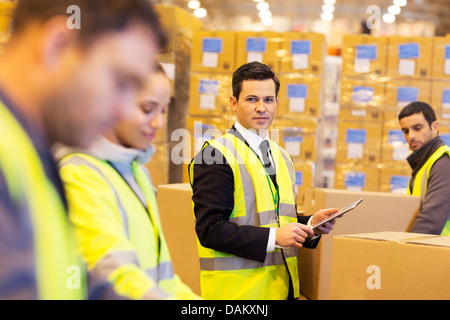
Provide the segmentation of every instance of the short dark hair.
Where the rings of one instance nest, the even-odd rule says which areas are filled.
[[[78,30],[80,35],[80,43],[86,46],[101,35],[110,32],[117,32],[125,29],[134,23],[141,23],[151,29],[155,36],[159,48],[163,48],[167,42],[167,37],[159,20],[158,15],[148,0],[19,0],[16,8],[13,20],[13,33],[20,33],[26,27],[29,22],[34,22],[43,23],[55,16],[69,16],[67,11],[70,6],[75,5],[79,7],[81,12],[81,28]]]
[[[280,84],[278,79],[273,71],[268,66],[264,64],[259,62],[254,61],[245,64],[241,66],[234,72],[232,80],[232,84],[233,96],[238,100],[240,93],[242,89],[242,82],[248,80],[263,80],[272,79],[275,84],[276,95],[277,97],[280,88]]]
[[[422,113],[424,117],[430,126],[431,128],[431,124],[435,121],[436,121],[436,116],[434,111],[431,106],[424,102],[418,101],[409,104],[402,109],[398,116],[398,120],[401,120],[402,118],[410,116],[414,114]]]

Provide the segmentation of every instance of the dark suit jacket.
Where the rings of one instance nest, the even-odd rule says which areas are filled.
[[[269,228],[258,227],[248,225],[240,226],[228,220],[234,208],[234,176],[231,168],[226,162],[222,154],[216,155],[217,150],[208,145],[194,158],[193,182],[192,186],[193,192],[194,212],[196,219],[196,233],[201,244],[205,247],[261,262],[265,260],[267,246],[269,234]],[[302,246],[314,249],[318,245],[319,237],[312,240],[307,240]],[[229,132],[235,135],[248,145],[244,138],[234,127]],[[298,222],[306,224],[310,216],[298,216]],[[218,164],[207,160],[222,158],[223,161]]]

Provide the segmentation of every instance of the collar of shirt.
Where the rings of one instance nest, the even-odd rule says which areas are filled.
[[[236,121],[234,127],[235,125],[236,130],[241,134],[248,143],[251,149],[252,148],[258,155],[262,160],[262,155],[261,151],[259,147],[262,141],[266,140],[270,142],[268,133],[264,138],[262,138],[255,132],[257,131],[247,129],[241,125],[238,121]]]

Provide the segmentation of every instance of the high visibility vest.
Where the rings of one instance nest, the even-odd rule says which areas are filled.
[[[234,208],[228,220],[239,225],[250,225],[260,227],[282,227],[288,223],[297,222],[297,216],[295,208],[294,173],[293,163],[289,155],[274,142],[270,142],[270,147],[275,164],[278,189],[277,191],[258,156],[241,140],[230,132],[208,143],[217,150],[223,155],[233,171],[234,179]],[[263,263],[204,247],[197,241],[200,261],[201,275],[201,290],[203,299],[247,299],[251,300],[262,299],[286,299],[288,295],[289,280],[291,277],[295,296],[299,297],[298,258],[298,248],[278,249],[268,252]],[[195,184],[193,171],[195,162],[199,158],[194,158],[189,167],[189,172],[191,184]]]
[[[22,206],[30,215],[34,232],[35,265],[37,284],[38,298],[43,300],[82,299],[86,298],[86,279],[84,266],[76,252],[75,242],[72,227],[69,223],[66,210],[55,188],[46,175],[43,166],[30,138],[7,108],[0,101],[0,168],[5,178],[6,184],[13,203]],[[6,260],[9,257],[1,257]]]
[[[421,198],[421,203],[424,199],[427,191],[428,184],[428,180],[431,169],[436,161],[444,155],[450,156],[450,148],[446,145],[440,147],[434,152],[420,169],[417,173],[415,177],[413,186],[413,190],[411,192],[411,180],[408,184],[407,193],[408,194],[417,196]],[[440,235],[450,236],[450,220],[448,220],[445,225]]]
[[[64,183],[69,204],[69,216],[74,225],[79,249],[92,272],[109,281],[118,294],[133,299],[194,299],[198,298],[174,273],[170,255],[163,233],[158,210],[156,197],[148,176],[139,164],[132,162],[132,169],[136,180],[145,196],[147,209],[126,182],[110,163],[86,154],[74,153],[63,158],[60,162],[60,173]]]

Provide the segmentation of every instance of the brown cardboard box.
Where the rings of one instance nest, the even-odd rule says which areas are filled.
[[[302,294],[310,299],[330,299],[330,291],[331,262],[333,249],[333,236],[346,234],[385,231],[409,231],[420,207],[420,198],[413,196],[376,192],[353,192],[340,190],[315,188],[306,190],[305,197],[305,215],[312,214],[323,208],[341,208],[363,197],[363,201],[357,208],[338,219],[332,231],[327,235],[322,236],[317,248],[313,250],[305,249],[300,250],[299,268],[301,280],[300,285]],[[349,262],[354,262],[353,257]]]
[[[376,164],[380,162],[381,156],[382,126],[382,122],[357,121],[339,121],[338,132],[338,138],[336,160],[337,163],[353,163]]]
[[[279,143],[291,156],[294,160],[309,161],[316,161],[317,121],[313,119],[297,120],[290,120],[284,119],[277,122],[279,131]]]
[[[298,73],[314,75],[319,75],[324,72],[324,57],[326,50],[325,38],[323,34],[315,33],[287,32],[283,32],[280,52],[281,59],[280,66],[280,73]]]
[[[277,54],[281,44],[281,34],[277,32],[261,32],[241,31],[236,33],[236,69],[247,62],[258,61],[267,65],[277,74],[279,71],[279,59]]]
[[[411,169],[408,163],[405,162],[402,166],[397,165],[397,166],[384,165],[380,167],[379,172],[380,172],[379,185],[379,191],[383,192],[387,192],[405,194],[407,193],[407,188],[409,181],[411,177]]]
[[[337,163],[335,171],[335,183],[334,187],[337,189],[345,189],[351,191],[379,191],[379,170],[376,165],[359,164],[349,163],[344,164],[342,163]]]
[[[388,54],[388,61],[387,63],[388,75],[395,76],[418,78],[422,79],[431,78],[431,72],[433,57],[433,37],[414,37],[390,36],[388,39],[388,46],[387,50]]]
[[[278,77],[280,82],[279,101],[277,113],[279,117],[290,118],[297,117],[295,118],[314,117],[319,117],[321,113],[321,98],[322,94],[321,77],[303,76],[299,74],[286,74]]]
[[[450,282],[448,271],[450,267],[450,237],[401,232],[375,232],[377,233],[355,234],[336,236],[333,240],[332,267],[331,274],[330,299],[360,299],[395,300],[402,299],[413,300],[417,299],[424,300],[446,300],[450,298],[450,293],[448,289]]]
[[[343,40],[342,59],[343,57],[342,74],[345,76],[359,76],[364,75],[377,77],[385,74],[386,70],[387,50],[386,48],[387,44],[387,37],[378,37],[367,35],[344,35]]]
[[[390,121],[388,121],[383,124],[382,157],[381,158],[381,162],[386,165],[408,165],[406,159],[411,153],[411,150],[408,144],[400,127],[398,119]]]
[[[230,97],[232,94],[232,90],[231,86],[232,78],[230,74],[213,73],[211,72],[207,73],[203,72],[202,73],[192,72],[190,78],[189,115],[208,116],[216,116],[221,117],[225,114],[229,114],[232,112],[230,104]]]
[[[431,99],[430,104],[435,111],[438,120],[450,120],[450,81],[446,81],[438,80],[433,79],[431,87]]]
[[[294,161],[295,178],[295,182],[296,202],[298,211],[303,211],[304,207],[305,190],[314,187],[315,169],[315,162],[298,161]]]
[[[446,63],[446,60],[450,58],[448,55],[450,55],[450,37],[433,37],[433,45],[434,49],[433,53],[432,74],[433,79],[443,79],[450,80],[450,61]],[[447,55],[445,54],[447,50]]]
[[[342,78],[341,85],[341,90],[339,118],[345,120],[358,120],[379,121],[383,121],[384,107],[386,95],[385,90],[385,83],[380,80],[359,79],[351,78]]]
[[[428,103],[431,103],[430,99],[431,89],[431,80],[416,80],[412,78],[406,79],[402,79],[394,78],[393,80],[386,83],[386,98],[385,121],[393,121],[398,120],[398,114],[402,109],[405,106],[411,102],[416,101],[420,101]]]
[[[230,73],[235,71],[235,32],[229,31],[219,31],[197,30],[193,36],[191,62],[191,71],[210,72],[223,72]]]
[[[180,276],[181,280],[192,289],[194,293],[200,295],[200,270],[197,246],[197,239],[195,231],[195,223],[193,211],[193,206],[191,198],[191,188],[189,184],[169,184],[158,186],[157,193],[157,198],[163,231],[170,253],[175,273]]]

